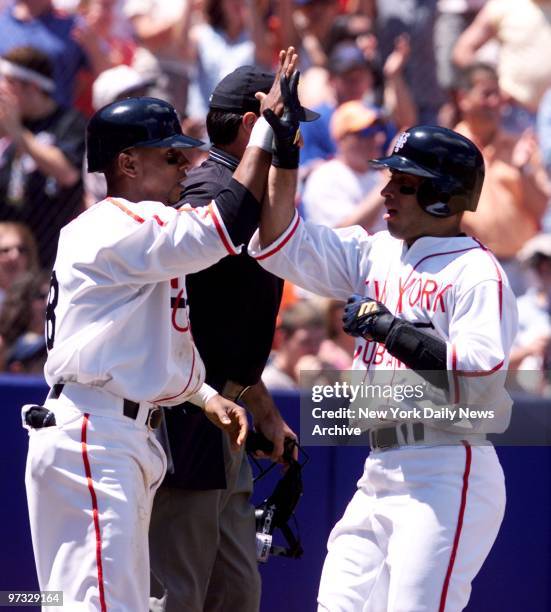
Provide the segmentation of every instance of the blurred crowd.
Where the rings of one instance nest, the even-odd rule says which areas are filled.
[[[47,353],[42,333],[50,271],[54,261],[59,231],[70,219],[106,196],[103,175],[88,174],[84,165],[86,119],[99,107],[130,95],[151,95],[169,100],[178,110],[185,133],[208,141],[204,125],[211,92],[220,79],[240,65],[252,64],[272,70],[279,49],[292,44],[300,51],[301,101],[321,114],[319,120],[304,125],[297,207],[304,218],[336,228],[360,223],[369,233],[384,229],[380,191],[385,177],[366,162],[384,153],[399,131],[418,123],[438,124],[456,129],[479,145],[486,163],[486,178],[478,210],[464,215],[464,229],[493,251],[506,271],[518,299],[521,328],[511,360],[511,369],[537,372],[528,386],[531,392],[550,394],[551,344],[551,62],[551,0],[0,0],[0,370],[39,373]],[[332,371],[351,367],[354,342],[341,331],[341,305],[302,294],[287,284],[274,341],[274,351],[263,377],[269,388],[298,388],[300,371]],[[194,150],[194,165],[206,157],[206,148]]]

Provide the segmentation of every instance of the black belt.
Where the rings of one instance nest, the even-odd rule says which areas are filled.
[[[373,450],[378,449],[385,449],[400,446],[400,441],[398,437],[398,425],[369,430],[369,436],[370,446]],[[423,423],[413,423],[411,427],[413,438],[412,442],[408,440],[408,426],[404,423],[399,426],[403,436],[405,444],[416,442],[422,442],[425,436],[425,432]]]
[[[140,404],[137,402],[124,398],[123,399],[123,415],[134,420],[138,417]],[[146,423],[151,429],[155,429],[161,424],[161,410],[158,406],[150,409],[148,415]],[[48,395],[48,399],[58,399],[63,391],[65,384],[63,383],[58,383],[52,387]]]

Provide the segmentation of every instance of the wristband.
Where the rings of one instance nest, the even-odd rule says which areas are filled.
[[[257,147],[269,153],[272,153],[273,141],[273,132],[271,127],[264,117],[259,117],[252,129],[247,147]]]
[[[296,169],[299,167],[300,151],[300,147],[296,145],[282,147],[280,151],[275,147],[272,158],[272,165],[279,168],[286,169]]]
[[[208,401],[213,397],[219,393],[214,389],[205,383],[203,383],[200,389],[193,395],[186,400],[203,409]]]

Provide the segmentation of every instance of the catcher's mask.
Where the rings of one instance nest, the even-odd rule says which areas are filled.
[[[295,440],[287,438],[285,442],[285,450],[283,456],[287,463],[287,468],[283,476],[277,483],[272,493],[260,504],[256,508],[256,527],[257,561],[266,563],[270,555],[287,557],[297,559],[301,557],[303,553],[294,511],[303,492],[302,477],[302,468],[308,460],[308,456]],[[258,432],[251,432],[247,439],[246,448],[252,459],[260,471],[254,482],[264,477],[276,464],[274,463],[264,471],[252,453],[260,450],[268,453],[273,450],[273,444]],[[274,532],[276,528],[280,529],[287,543],[287,547],[274,544]],[[297,446],[305,458],[301,463],[293,458],[292,454],[294,446]],[[296,535],[288,524],[292,516],[295,522]]]
[[[417,190],[417,201],[426,212],[437,217],[446,217],[465,211],[476,211],[484,179],[484,162],[481,152],[470,140],[454,131],[443,127],[423,125],[413,127],[401,133],[397,140],[392,155],[369,161],[373,167],[385,167],[395,171],[422,177],[423,181]]]

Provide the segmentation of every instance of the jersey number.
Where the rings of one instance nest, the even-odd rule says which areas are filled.
[[[50,350],[54,347],[55,333],[55,324],[56,320],[55,313],[55,309],[58,303],[59,287],[55,271],[53,271],[51,279],[46,310],[46,333],[47,349]]]

